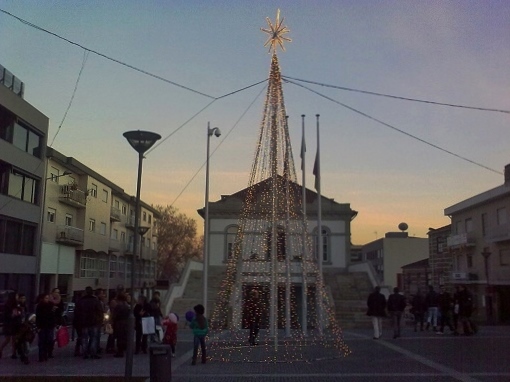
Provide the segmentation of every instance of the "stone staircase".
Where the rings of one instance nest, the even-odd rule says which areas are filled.
[[[324,282],[332,297],[334,306],[335,317],[341,328],[371,327],[371,319],[366,314],[367,308],[366,301],[373,288],[369,278],[367,274],[363,272],[341,273],[324,270]]]
[[[202,297],[203,287],[202,274],[204,273],[200,270],[191,270],[190,274],[182,297],[175,299],[170,310],[178,314],[180,318],[179,322],[179,326],[183,327],[186,325],[185,314],[188,311],[192,310],[195,305],[203,303]],[[225,267],[209,267],[208,288],[208,312],[206,312],[206,317],[211,317],[220,285],[224,275]]]
[[[333,299],[335,316],[341,328],[371,327],[371,319],[366,315],[366,301],[368,296],[373,290],[372,285],[368,276],[365,272],[350,272],[352,273],[324,270],[324,280],[326,287]],[[186,327],[185,312],[192,310],[194,305],[202,303],[202,270],[192,270],[185,288],[182,297],[175,299],[170,310],[178,314],[180,318],[179,326]],[[221,283],[225,276],[225,267],[209,267],[208,294],[208,311],[205,315],[211,319],[215,305],[217,296]]]

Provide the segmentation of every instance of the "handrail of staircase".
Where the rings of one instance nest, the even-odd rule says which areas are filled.
[[[163,312],[169,313],[175,299],[182,297],[186,288],[191,271],[198,270],[203,270],[203,263],[192,260],[188,260],[184,269],[183,270],[178,282],[171,284],[168,288],[165,295],[162,306],[164,307]]]
[[[370,281],[371,281],[372,287],[380,286],[381,290],[381,293],[388,297],[391,294],[389,286],[380,285],[379,279],[372,263],[367,261],[357,263],[348,265],[348,272],[366,272],[369,277]]]

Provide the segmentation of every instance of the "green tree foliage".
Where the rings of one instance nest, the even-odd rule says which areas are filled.
[[[197,230],[196,221],[179,212],[175,207],[169,205],[165,207],[159,205],[155,206],[161,215],[158,221],[158,258],[159,278],[168,279],[171,283],[178,280],[181,272],[188,260],[202,260],[203,255],[202,242],[202,237],[197,238]]]

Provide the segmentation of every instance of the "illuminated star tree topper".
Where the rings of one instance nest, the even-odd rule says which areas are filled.
[[[274,26],[269,18],[270,17],[266,17],[266,21],[268,25],[269,29],[261,28],[261,30],[269,35],[267,40],[263,46],[269,46],[269,52],[273,51],[275,54],[278,45],[285,52],[284,41],[291,42],[292,40],[284,35],[290,32],[290,31],[287,27],[283,25],[284,17],[280,22],[280,10],[278,8],[276,18]]]

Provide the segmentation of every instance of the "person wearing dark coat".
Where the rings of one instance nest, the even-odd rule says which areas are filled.
[[[453,300],[450,294],[446,291],[444,286],[442,284],[440,287],[439,300],[440,322],[440,328],[437,334],[444,334],[444,327],[447,325],[452,333],[455,332],[452,322]]]
[[[250,292],[249,298],[247,302],[247,311],[249,327],[250,330],[249,335],[249,344],[253,346],[257,344],[256,340],[259,332],[260,321],[261,317],[261,309],[259,297],[259,292],[253,288]]]
[[[112,312],[112,318],[114,334],[115,338],[117,341],[117,350],[113,357],[124,357],[124,353],[127,348],[128,339],[129,319],[130,314],[132,314],[130,307],[127,302],[127,297],[125,293],[121,292],[116,296],[117,302]]]
[[[139,354],[141,350],[145,354],[147,354],[147,346],[148,334],[143,334],[142,323],[142,318],[151,316],[151,305],[147,301],[147,297],[141,294],[138,298],[138,302],[135,306],[133,312],[135,319],[135,354]]]
[[[411,304],[412,305],[411,312],[414,316],[414,331],[417,332],[418,324],[420,324],[420,331],[424,331],[424,323],[425,313],[427,310],[425,299],[419,288],[416,294],[413,298]]]
[[[50,296],[47,294],[43,294],[38,297],[38,303],[36,309],[36,323],[38,330],[39,362],[43,362],[53,357],[52,353],[54,338],[54,332],[56,324],[55,312],[56,308],[50,300]]]
[[[429,291],[425,298],[427,309],[427,322],[426,331],[432,325],[434,331],[437,331],[438,316],[439,308],[439,297],[438,293],[434,291],[434,287],[430,284]]]
[[[394,293],[389,296],[387,303],[387,308],[393,323],[393,330],[394,332],[393,339],[400,337],[401,333],[401,319],[404,311],[406,307],[406,300],[404,296],[399,293],[399,288],[395,287],[393,290]]]
[[[382,335],[382,318],[386,316],[386,299],[384,295],[380,293],[380,287],[376,286],[373,291],[369,296],[367,300],[367,304],[368,308],[367,315],[372,317],[372,322],[374,330],[374,339],[379,339]]]
[[[101,303],[97,297],[93,293],[92,287],[88,286],[85,290],[85,295],[77,301],[74,312],[78,325],[81,329],[80,335],[82,343],[82,353],[84,358],[98,359],[101,357],[97,354],[98,348],[98,332],[102,325],[104,317],[103,308]]]

